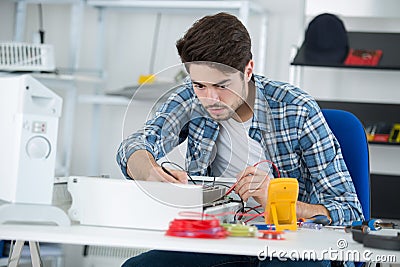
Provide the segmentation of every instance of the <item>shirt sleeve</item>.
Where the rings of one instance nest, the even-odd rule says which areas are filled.
[[[127,173],[127,162],[129,158],[135,151],[142,150],[147,150],[157,160],[163,157],[182,141],[181,130],[189,120],[188,117],[188,112],[190,109],[190,96],[186,87],[184,89],[172,94],[166,102],[160,108],[152,119],[148,120],[140,130],[130,135],[125,139],[123,140],[118,149],[116,157],[117,162],[126,178],[131,179]]]
[[[317,199],[316,202],[325,206],[329,212],[332,219],[332,224],[337,225],[345,225],[349,224],[353,221],[364,219],[361,206],[356,193],[355,188],[345,163],[340,146],[326,122],[319,108],[310,112],[308,117],[305,121],[303,129],[300,138],[300,144],[303,151],[303,159],[310,173],[311,182],[315,187]]]

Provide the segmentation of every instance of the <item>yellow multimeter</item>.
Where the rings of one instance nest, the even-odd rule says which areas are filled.
[[[270,180],[268,191],[268,197],[264,217],[265,215],[265,222],[268,224],[274,224],[277,231],[288,230],[297,230],[296,203],[298,196],[299,188],[297,179],[293,178],[278,178]]]

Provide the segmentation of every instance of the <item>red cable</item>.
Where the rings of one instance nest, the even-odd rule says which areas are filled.
[[[213,219],[209,219],[205,220],[201,219],[175,219],[170,222],[169,228],[166,232],[167,236],[181,237],[192,238],[205,238],[218,239],[227,237],[230,234],[220,224],[219,220],[216,217],[228,215],[235,215],[233,214],[244,216],[253,217],[244,222],[246,223],[258,217],[264,214],[235,213],[237,212],[227,212],[216,214],[207,214],[195,212],[180,212],[179,215],[182,216],[188,216],[192,217],[196,216],[203,217],[213,217]]]
[[[270,163],[277,173],[277,178],[280,178],[280,173],[278,168],[272,161],[268,160],[263,160],[261,161],[260,161],[254,164],[253,167],[255,167],[262,163],[266,162]]]
[[[243,222],[243,223],[247,223],[252,220],[258,217],[263,216],[264,216],[264,213],[260,213],[262,214],[257,214],[257,215]],[[263,205],[259,205],[255,207],[251,207],[251,209],[250,209],[245,213],[249,213],[248,212],[253,210],[253,211],[258,208],[261,208],[262,206]],[[250,208],[249,206],[248,208]]]
[[[240,180],[237,181],[229,188],[225,194],[225,196],[229,195],[234,189]]]
[[[258,209],[256,208],[260,208],[263,206],[261,205],[257,205],[259,206],[251,207],[245,207],[251,210]]]
[[[216,239],[228,237],[228,232],[220,225],[219,220],[214,219],[210,220],[205,220],[183,219],[174,219],[170,224],[168,229],[166,233],[167,236],[184,237],[197,238],[212,238]]]
[[[254,164],[253,167],[255,167],[262,163],[267,162],[271,164],[277,173],[277,178],[280,178],[280,173],[278,168],[272,161],[268,160],[263,160],[261,161],[260,161]],[[240,179],[234,183],[227,191],[225,194],[226,195],[230,194],[234,189],[240,180]]]
[[[264,216],[264,214],[257,214],[255,215],[251,218],[243,222],[244,223],[246,224],[247,223],[253,220],[258,217]]]

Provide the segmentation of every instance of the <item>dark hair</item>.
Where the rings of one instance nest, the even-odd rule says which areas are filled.
[[[180,58],[183,63],[198,61],[202,61],[215,62],[227,65],[240,71],[243,71],[248,62],[252,59],[251,46],[251,40],[247,30],[237,17],[226,13],[219,13],[211,16],[206,16],[195,22],[182,38],[177,41],[176,45]]]

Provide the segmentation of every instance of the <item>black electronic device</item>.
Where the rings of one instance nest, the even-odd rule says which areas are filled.
[[[373,248],[389,250],[395,250],[400,251],[400,231],[399,233],[398,231],[396,236],[381,235],[375,234],[370,234],[369,231],[364,231],[359,227],[351,227],[352,236],[354,241],[361,243],[363,243],[364,247],[368,247]]]

